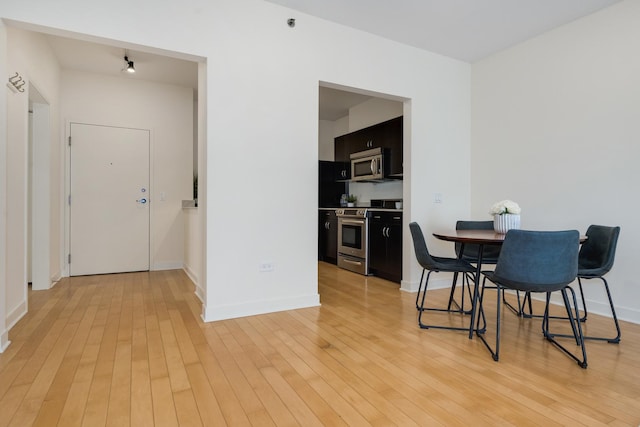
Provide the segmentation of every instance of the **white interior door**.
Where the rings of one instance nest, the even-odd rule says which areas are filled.
[[[149,142],[150,138],[148,130],[133,129],[73,123],[70,129],[71,142],[70,151],[70,258],[69,272],[71,276],[149,270]]]

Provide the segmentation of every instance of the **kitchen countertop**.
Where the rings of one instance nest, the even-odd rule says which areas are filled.
[[[351,209],[355,208],[366,209],[369,211],[392,212],[398,212],[402,213],[403,209],[384,208],[372,207],[360,206],[356,206],[352,208],[348,208],[344,207],[344,209]],[[343,209],[343,207],[320,207],[319,210],[323,210],[334,211],[337,209]]]

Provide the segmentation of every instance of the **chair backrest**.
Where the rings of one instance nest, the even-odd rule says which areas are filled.
[[[409,225],[413,241],[414,249],[417,261],[423,268],[428,269],[435,269],[435,263],[428,251],[423,232],[420,227],[416,222],[411,222]]]
[[[476,221],[460,220],[456,222],[456,230],[493,230],[494,228],[492,220],[482,221]],[[495,262],[499,255],[501,246],[497,245],[485,245],[483,251],[483,259],[487,262]],[[463,258],[469,260],[476,260],[478,256],[479,245],[473,244],[465,244]],[[462,244],[456,241],[455,246],[455,253],[459,258]]]
[[[495,270],[494,275],[499,282],[509,287],[520,290],[538,292],[549,292],[561,289],[576,279],[578,266],[579,234],[578,230],[552,231],[509,230],[506,235]]]
[[[617,244],[620,231],[620,226],[613,227],[597,225],[590,225],[586,233],[587,239],[580,249],[578,262],[581,269],[597,270],[598,275],[603,275],[611,269],[614,263]]]

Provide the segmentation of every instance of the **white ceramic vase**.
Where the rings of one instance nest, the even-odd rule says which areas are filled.
[[[513,229],[520,229],[520,214],[502,214],[500,215],[494,215],[494,228],[495,232],[502,234],[506,234],[508,230]]]

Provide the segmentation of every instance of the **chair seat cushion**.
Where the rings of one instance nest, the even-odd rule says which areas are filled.
[[[608,271],[607,269],[601,268],[583,268],[579,267],[577,275],[581,278],[598,278],[604,276]]]
[[[433,256],[434,264],[432,269],[441,271],[446,272],[475,272],[475,268],[468,262],[460,259],[454,258],[441,257]]]
[[[497,262],[498,258],[490,256],[488,257],[483,256],[482,263],[483,265],[488,264],[497,264]],[[470,257],[463,255],[462,259],[468,262],[472,263],[476,263],[477,261],[477,257]]]
[[[482,274],[486,276],[491,281],[502,286],[503,287],[515,290],[527,292],[553,292],[564,288],[568,284],[565,282],[556,284],[554,283],[543,283],[545,284],[514,281],[498,276],[492,271],[483,271]]]

